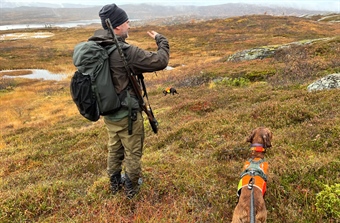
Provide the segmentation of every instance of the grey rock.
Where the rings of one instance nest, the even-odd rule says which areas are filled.
[[[331,74],[324,77],[311,84],[307,87],[307,89],[309,92],[322,90],[326,90],[331,89],[340,88],[340,73],[334,73],[336,74]]]

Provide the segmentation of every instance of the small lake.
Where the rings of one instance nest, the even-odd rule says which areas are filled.
[[[6,70],[0,71],[0,75],[1,73],[5,73],[7,74],[2,76],[4,78],[22,78],[33,79],[52,80],[59,81],[64,79],[68,76],[65,74],[54,74],[49,72],[49,71],[41,69],[24,69],[26,70],[30,73],[29,74],[17,75],[6,75],[11,73],[12,72],[14,73],[20,70]]]
[[[100,19],[96,19],[94,20],[84,20],[68,22],[60,23],[50,23],[32,24],[20,24],[6,25],[2,25],[0,26],[0,30],[10,30],[21,29],[40,28],[58,27],[67,28],[71,28],[79,26],[83,26],[93,24],[99,24],[101,23]]]
[[[49,23],[29,24],[20,24],[4,25],[0,25],[0,30],[8,30],[25,29],[44,28],[58,27],[65,28],[69,28],[85,26],[93,24],[101,24],[101,20],[99,19],[93,19],[91,20],[84,20],[74,21],[59,23]],[[139,21],[139,19],[130,19],[130,21]]]

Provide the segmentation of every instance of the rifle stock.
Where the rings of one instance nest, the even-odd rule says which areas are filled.
[[[151,126],[154,133],[158,133],[158,123],[154,115],[150,106],[151,105],[147,106],[142,95],[141,89],[135,77],[135,76],[128,65],[122,49],[114,32],[114,30],[111,23],[109,19],[105,20],[107,27],[108,27],[110,32],[113,37],[114,42],[116,45],[119,53],[121,57],[124,64],[124,66],[128,75],[129,80],[136,95],[138,99],[140,105],[142,109],[146,114],[148,117],[150,125]]]

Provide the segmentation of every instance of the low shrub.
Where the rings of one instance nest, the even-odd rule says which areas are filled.
[[[329,218],[340,219],[340,184],[335,184],[330,186],[326,185],[325,186],[324,190],[317,194],[316,199],[317,201],[315,205],[316,205],[317,211],[323,216],[321,217]]]

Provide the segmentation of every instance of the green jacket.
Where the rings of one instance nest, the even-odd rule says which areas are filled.
[[[151,72],[158,71],[164,69],[168,65],[169,57],[169,44],[167,39],[162,34],[158,34],[155,39],[158,48],[156,52],[152,52],[144,50],[136,46],[130,45],[123,39],[121,37],[117,36],[119,42],[125,54],[125,57],[129,66],[135,75],[142,74],[145,72]],[[110,56],[110,68],[113,82],[117,93],[120,94],[128,87],[129,81],[124,65],[117,49]],[[96,31],[93,36],[88,39],[94,41],[103,46],[112,45],[114,41],[109,31],[101,29]],[[127,116],[128,114],[126,109],[122,108],[121,110],[114,114],[106,116],[105,118],[109,118],[113,121],[117,121]],[[131,91],[130,94],[134,96],[134,92]]]

